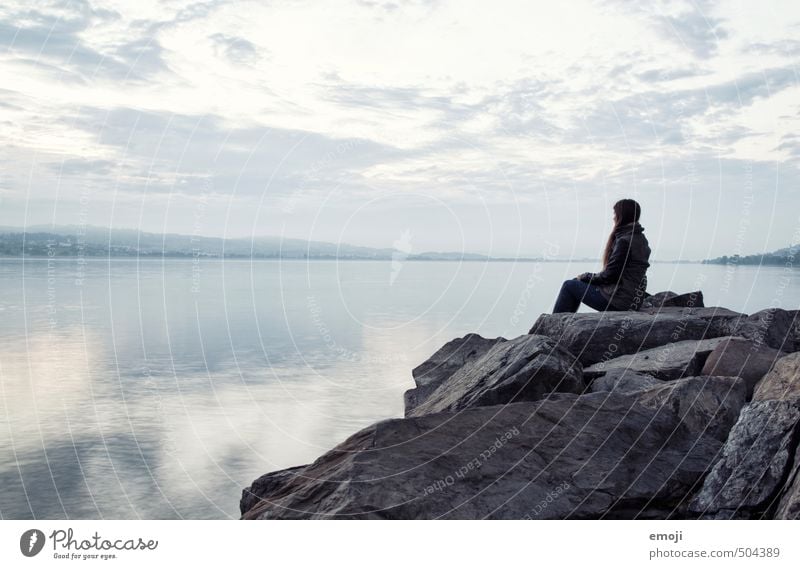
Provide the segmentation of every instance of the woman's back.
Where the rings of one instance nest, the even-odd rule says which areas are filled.
[[[647,281],[646,272],[649,267],[650,248],[647,239],[643,233],[644,229],[639,223],[641,208],[634,199],[622,199],[614,204],[614,226],[607,240],[603,256],[603,270],[597,273],[584,273],[563,283],[553,309],[554,313],[577,311],[582,302],[595,310],[638,311],[646,295]]]
[[[615,233],[615,243],[608,264],[612,270],[607,283],[600,284],[600,289],[610,300],[610,307],[616,310],[637,310],[644,299],[647,286],[646,272],[650,265],[649,260],[651,250],[642,228],[638,222],[633,222],[619,227]]]

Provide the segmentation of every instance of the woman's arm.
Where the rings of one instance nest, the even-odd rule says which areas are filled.
[[[585,279],[580,279],[595,285],[603,285],[617,282],[624,268],[628,256],[630,245],[629,239],[623,238],[618,238],[615,243],[609,258],[608,264],[603,271],[596,273],[587,273]]]

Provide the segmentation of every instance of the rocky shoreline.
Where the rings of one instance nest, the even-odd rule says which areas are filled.
[[[266,474],[244,489],[239,507],[244,519],[800,519],[800,310],[768,309],[749,315],[718,307],[704,307],[701,291],[678,295],[668,291],[647,297],[640,311],[541,315],[528,334],[512,339],[487,339],[473,333],[450,341],[412,372],[416,386],[405,394],[405,418],[383,420],[356,433],[312,463]]]

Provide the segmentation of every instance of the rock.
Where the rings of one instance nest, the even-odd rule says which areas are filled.
[[[595,379],[590,383],[589,392],[604,392],[613,391],[621,393],[632,393],[644,390],[657,385],[661,385],[662,381],[654,378],[649,375],[624,369],[615,369]]]
[[[690,503],[690,510],[706,515],[725,510],[742,512],[751,517],[769,517],[776,495],[782,488],[792,465],[798,441],[798,423],[800,419],[800,399],[754,401],[743,409],[724,446],[721,455],[698,493]]]
[[[800,351],[784,356],[777,361],[772,368],[757,385],[753,396],[753,400],[760,401],[774,399],[783,399],[800,398]]]
[[[709,514],[704,514],[698,517],[698,519],[705,520],[723,520],[756,519],[749,514],[748,512],[732,510],[722,510]]]
[[[767,375],[758,383],[754,396],[754,401],[768,401],[781,400],[794,402],[800,400],[800,352],[796,352],[779,359]],[[800,448],[798,444],[800,437],[800,424],[796,424],[794,433],[795,443],[788,446],[793,447],[794,457],[792,466],[777,499],[777,507],[774,515],[775,519],[800,519]]]
[[[800,442],[800,351],[780,358],[757,385],[753,397],[753,402],[743,410],[725,445],[722,455],[691,505],[693,510],[713,513],[733,509],[739,517],[774,517],[778,519],[800,519],[800,454],[797,447]]]
[[[724,375],[720,373],[708,374],[702,373],[704,364],[711,353],[722,343],[726,342],[730,338],[722,337],[703,340],[690,340],[672,343],[658,347],[600,362],[586,368],[583,373],[587,379],[593,379],[612,371],[622,371],[626,370],[649,375],[660,380],[670,380],[697,375]]]
[[[702,291],[696,291],[688,293],[684,293],[679,295],[671,291],[663,291],[647,297],[642,303],[640,309],[668,307],[704,307],[703,295]]]
[[[791,310],[793,311],[788,311],[791,316],[794,323],[792,334],[794,340],[796,351],[800,350],[800,310]]]
[[[759,346],[764,345],[787,353],[800,351],[800,318],[797,310],[790,311],[774,308],[760,311],[736,321],[731,322],[730,335],[741,336],[752,340]]]
[[[778,498],[778,504],[774,515],[774,519],[781,519],[785,520],[789,519],[794,520],[800,519],[800,453],[798,447],[795,446],[793,466],[781,491]]]
[[[458,338],[447,343],[424,362],[412,370],[412,375],[417,386],[423,386],[441,382],[446,379],[466,363],[475,360],[484,354],[496,344],[507,340],[501,337],[492,339],[487,339],[477,334],[472,333],[466,335],[462,338]]]
[[[261,495],[268,495],[275,491],[279,491],[284,484],[291,484],[296,476],[300,476],[302,472],[309,465],[302,465],[270,473],[261,477],[254,482],[252,486],[245,489],[242,493],[242,497],[240,501],[240,512],[247,512],[258,504],[260,498],[251,489],[257,488]]]
[[[662,383],[652,388],[637,394],[638,402],[655,410],[667,405],[681,418],[682,424],[694,433],[704,432],[724,443],[728,437],[732,426],[737,422],[740,411],[746,400],[747,389],[745,381],[738,377],[708,376],[697,376]]]
[[[431,393],[407,415],[416,416],[444,411],[454,411],[470,407],[503,404],[512,402],[537,400],[553,392],[581,393],[585,388],[581,365],[572,354],[562,348],[551,338],[535,335],[524,335],[514,339],[498,343],[479,358],[465,364],[439,384],[436,390]]]
[[[665,301],[679,296],[674,292],[670,291],[663,291],[647,296],[642,302],[640,309],[647,308],[652,308],[663,307]]]
[[[545,335],[557,340],[559,344],[577,356],[583,365],[587,366],[622,355],[685,340],[697,340],[731,335],[729,329],[746,316],[720,307],[694,308],[670,307],[666,308],[634,311],[613,311],[590,313],[574,313],[544,314],[539,317],[529,333]]]
[[[707,358],[701,372],[704,375],[735,376],[743,377],[747,385],[748,399],[752,396],[754,387],[770,369],[777,360],[785,355],[784,353],[764,345],[760,345],[751,340],[740,338],[729,338],[720,342]]]
[[[407,417],[410,414],[434,392],[438,386],[438,384],[431,384],[407,390],[404,394],[404,412]]]
[[[505,338],[486,339],[477,334],[468,334],[462,338],[458,338],[447,343],[424,362],[411,371],[417,387],[406,391],[404,395],[405,405],[405,413],[408,414],[428,397],[445,380],[466,363],[473,361],[483,355],[497,343],[506,341]]]
[[[724,406],[717,415],[721,431],[744,401],[726,395],[732,392],[729,378],[699,378],[697,387],[685,379],[686,387],[627,395],[620,393],[565,394],[539,401],[469,409],[380,422],[362,430],[309,465],[262,476],[244,491],[240,506],[244,519],[315,518],[429,519],[434,518],[570,519],[683,517],[688,494],[702,480],[723,443],[709,432],[689,428],[707,415],[705,409],[695,417],[695,408],[687,398],[706,390]]]

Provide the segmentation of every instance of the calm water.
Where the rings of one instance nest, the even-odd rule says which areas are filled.
[[[11,518],[237,518],[241,489],[265,472],[310,461],[357,430],[383,417],[402,416],[402,392],[413,386],[410,370],[447,341],[469,332],[510,337],[525,333],[539,313],[550,311],[561,280],[598,267],[591,263],[498,263],[374,262],[276,261],[90,260],[82,267],[69,260],[0,261],[0,517]],[[703,289],[707,303],[752,313],[768,306],[800,307],[800,278],[782,268],[741,267],[731,272],[720,266],[654,264],[649,271],[650,291]]]

